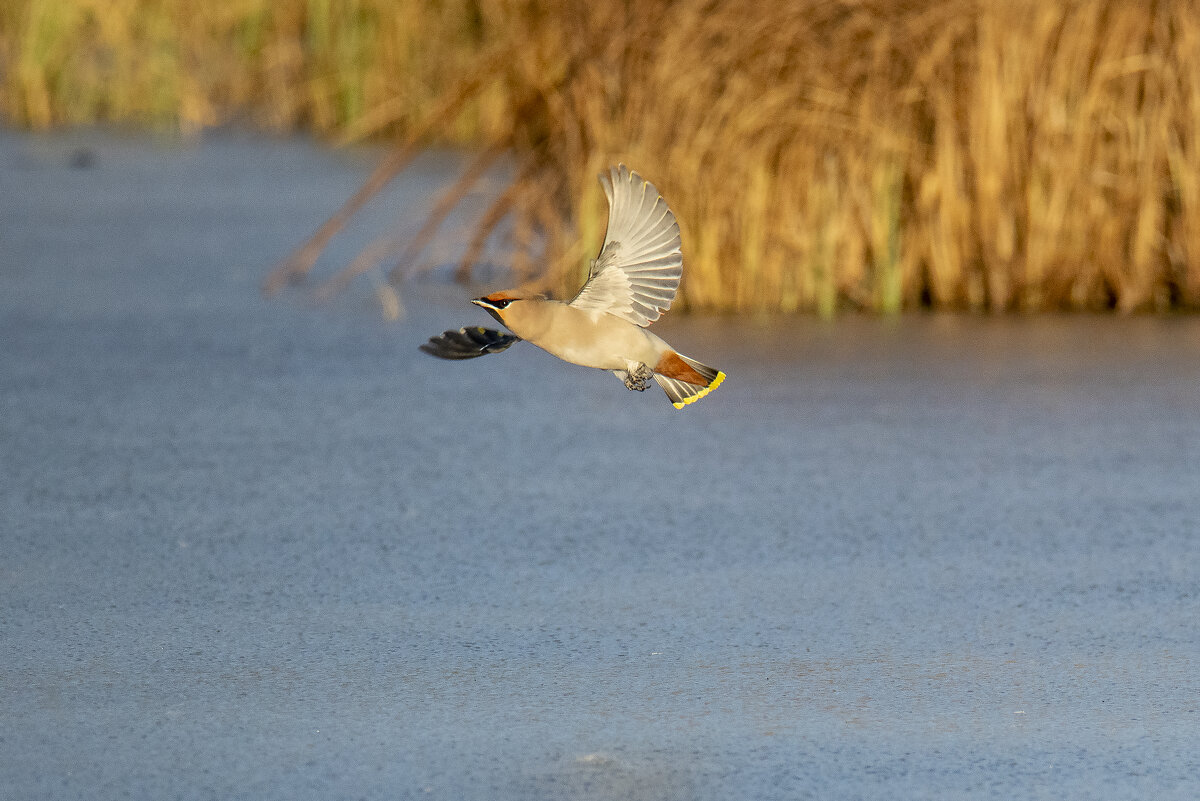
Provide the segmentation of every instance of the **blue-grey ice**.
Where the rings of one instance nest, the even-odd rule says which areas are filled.
[[[225,134],[181,147],[90,132],[38,137],[4,132],[0,147],[0,799],[342,799],[1194,799],[1200,793],[1200,320],[1192,317],[908,318],[768,321],[669,316],[656,325],[676,346],[729,374],[719,391],[680,412],[657,390],[631,394],[609,375],[564,364],[526,344],[473,362],[447,364],[416,349],[440,330],[489,321],[442,277],[406,285],[404,319],[384,322],[365,278],[328,305],[310,305],[299,290],[266,301],[258,288],[269,267],[303,240],[364,179],[376,154]],[[433,189],[454,175],[453,158],[423,160],[339,240],[318,269],[327,275],[385,228],[415,232]]]

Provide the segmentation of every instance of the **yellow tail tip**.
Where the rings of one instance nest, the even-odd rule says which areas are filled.
[[[704,397],[715,389],[722,383],[726,376],[723,372],[718,371],[717,375],[709,385],[705,387],[695,394],[676,402],[671,402],[675,409],[682,409],[687,405],[695,402]]]

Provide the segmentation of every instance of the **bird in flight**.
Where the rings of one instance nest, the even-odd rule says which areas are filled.
[[[610,206],[607,230],[601,252],[591,263],[588,279],[570,302],[525,296],[513,290],[499,291],[471,301],[486,310],[512,333],[475,326],[442,333],[419,347],[425,352],[444,359],[468,359],[502,351],[523,339],[568,362],[613,372],[631,390],[644,392],[653,378],[678,410],[704,397],[723,382],[725,373],[676,352],[666,341],[645,329],[672,305],[682,272],[681,234],[677,221],[655,186],[621,164],[598,176]]]

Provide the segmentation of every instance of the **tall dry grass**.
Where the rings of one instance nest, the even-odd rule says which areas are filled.
[[[547,233],[560,291],[572,287],[599,239],[602,202],[593,175],[612,160],[645,166],[679,214],[687,259],[684,299],[692,308],[740,311],[815,309],[827,314],[842,306],[888,311],[923,305],[1000,311],[1073,308],[1164,309],[1200,303],[1197,178],[1200,174],[1200,9],[1188,2],[882,2],[789,2],[748,7],[732,1],[641,4],[635,11],[581,2],[514,55],[506,80],[535,99],[516,119],[510,145],[530,166],[512,209]],[[556,208],[569,208],[573,228],[554,219]]]
[[[484,153],[435,209],[433,223],[502,151],[517,162],[514,180],[482,222],[469,257],[510,217],[516,272],[567,294],[576,287],[603,235],[604,201],[594,175],[620,159],[654,179],[680,217],[686,254],[682,302],[693,308],[740,312],[933,307],[999,311],[1110,308],[1126,311],[1200,308],[1200,10],[1191,2],[900,0],[783,0],[748,5],[728,0],[644,0],[638,3],[392,0],[257,2],[242,0],[195,9],[168,0],[24,0],[0,15],[0,37],[5,69],[3,104],[10,117],[44,125],[88,116],[157,119],[174,90],[179,123],[202,126],[240,109],[273,128],[308,126],[349,136],[407,136],[407,149],[380,168],[376,187],[403,166],[407,154],[429,139],[472,140]],[[63,30],[86,30],[89,40],[166,42],[157,48],[113,49],[102,63],[69,70],[96,47],[73,48]],[[139,31],[114,35],[102,24],[47,20],[67,7],[98,18],[112,5]],[[103,92],[77,76],[106,70],[143,89]],[[323,238],[291,261],[282,275],[305,273]],[[106,99],[63,105],[74,96]]]
[[[180,0],[7,0],[0,4],[0,108],[7,119],[35,128],[94,122],[126,122],[191,130],[242,120],[273,131],[312,130],[324,136],[354,138],[362,131],[391,136],[412,128],[474,62],[483,34],[473,0],[226,0],[209,4]],[[504,108],[483,95],[440,133],[444,141],[470,142],[493,127],[486,115],[503,114]]]

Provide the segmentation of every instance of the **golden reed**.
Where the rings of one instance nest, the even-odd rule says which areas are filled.
[[[36,127],[111,119],[197,129],[239,118],[276,130],[308,129],[344,140],[371,137],[403,138],[407,146],[375,180],[384,181],[425,141],[468,143],[481,153],[433,212],[429,229],[501,153],[515,158],[514,179],[481,222],[467,260],[509,219],[516,272],[564,291],[577,284],[603,235],[603,198],[594,175],[617,160],[636,166],[657,184],[681,219],[687,264],[681,299],[693,309],[747,312],[934,307],[996,311],[1072,309],[1163,310],[1200,308],[1200,7],[1193,2],[1033,1],[768,0],[750,5],[729,0],[517,2],[513,0],[237,0],[208,4],[168,0],[16,0],[0,7],[0,106],[10,121]]]

